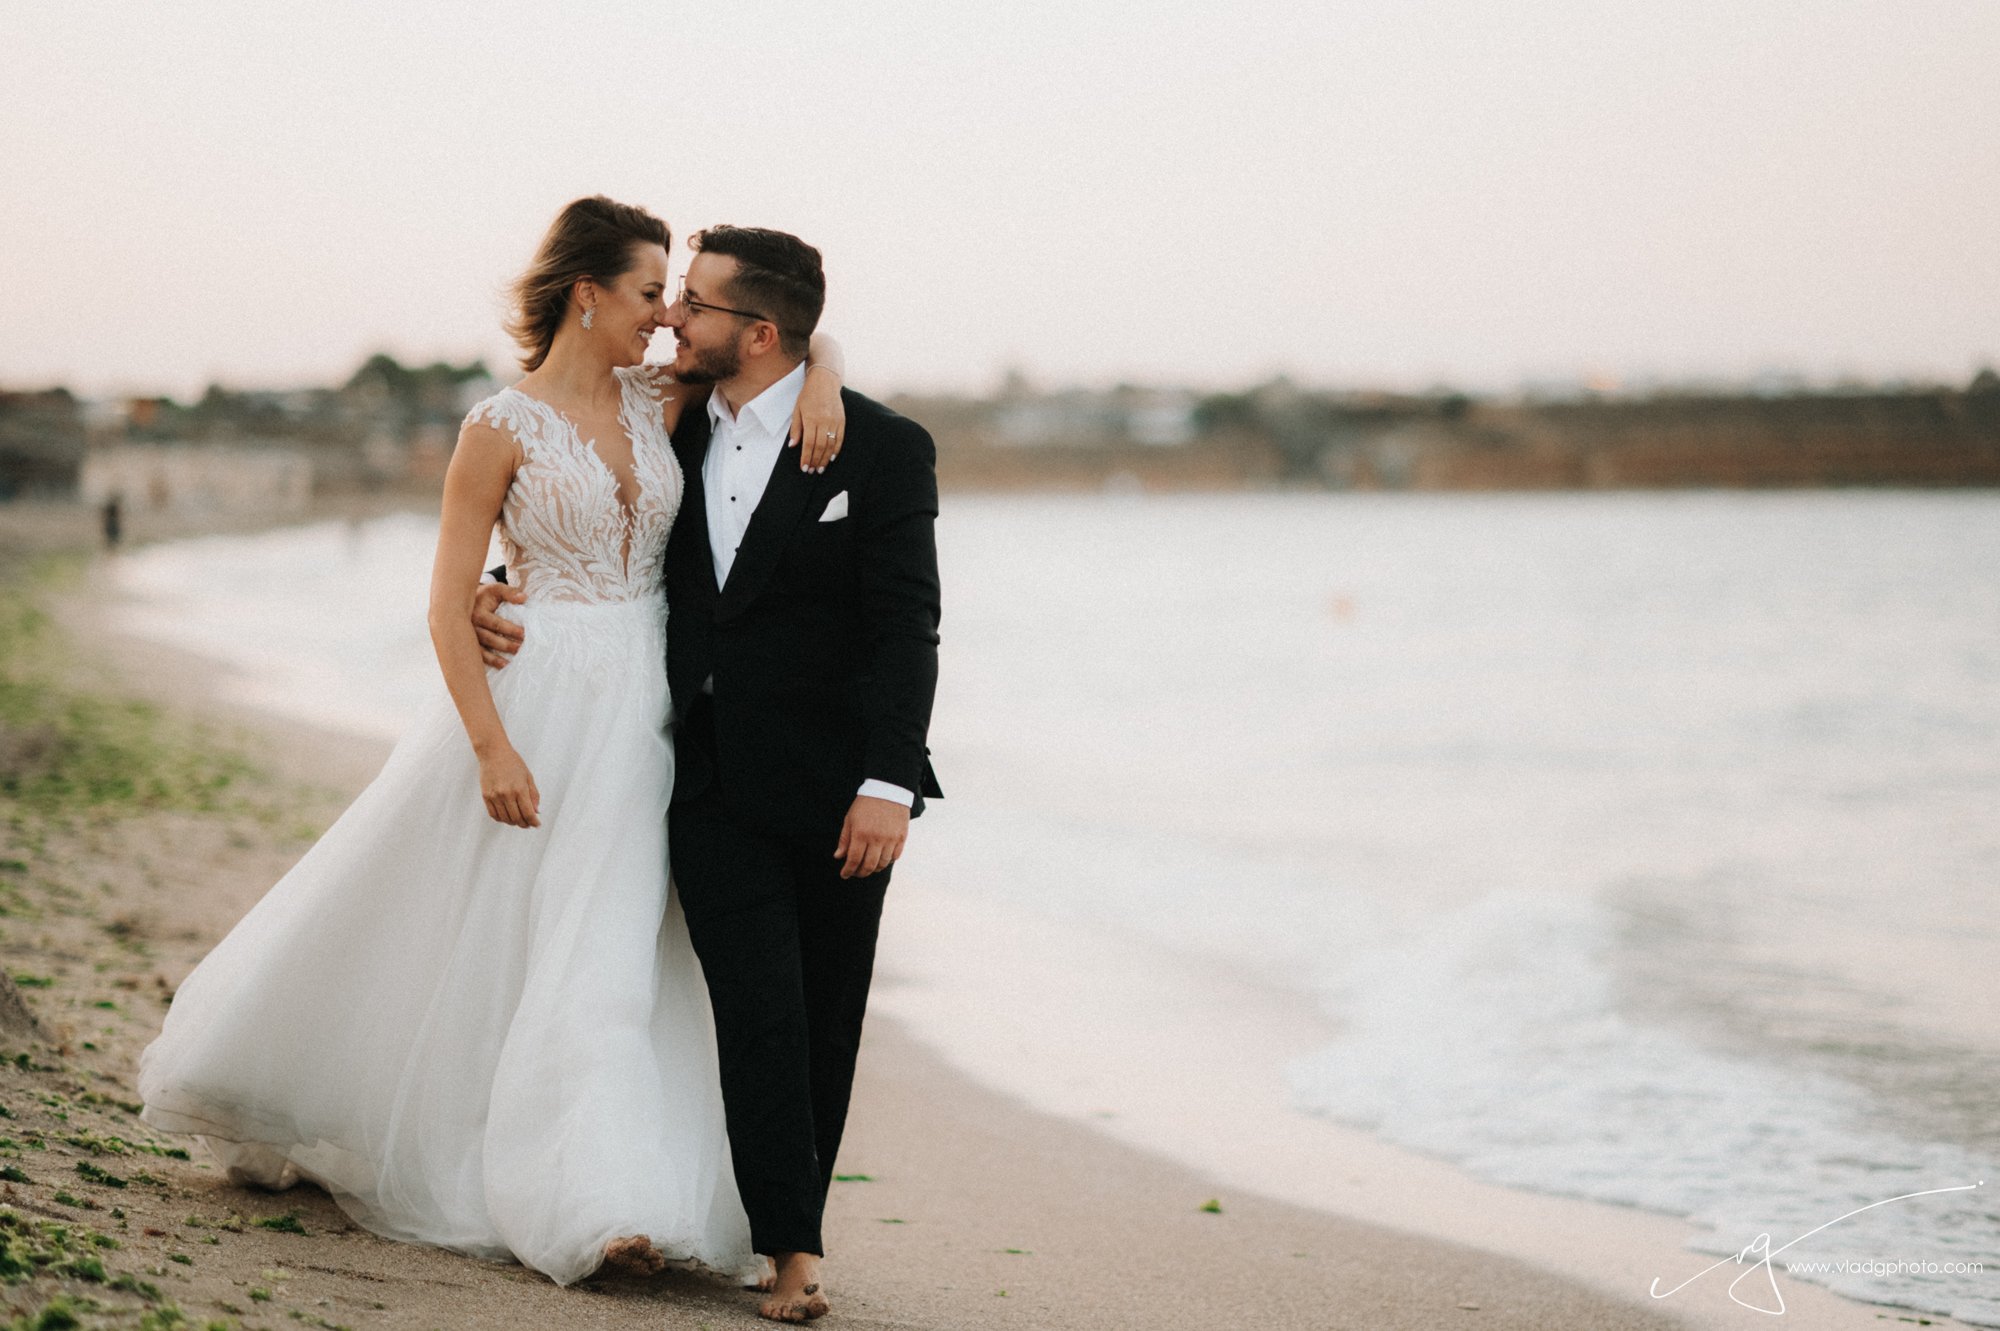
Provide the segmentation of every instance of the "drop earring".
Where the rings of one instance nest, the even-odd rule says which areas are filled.
[[[593,325],[594,312],[594,308],[586,308],[583,314],[581,321],[582,326],[585,330],[589,330]]]

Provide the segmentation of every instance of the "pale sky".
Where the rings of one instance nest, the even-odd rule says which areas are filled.
[[[1532,379],[1745,377],[1761,372],[1960,380],[2000,355],[2000,8],[1996,0],[1358,0],[1322,4],[1100,0],[949,6],[931,2],[330,4],[0,2],[0,385],[172,391],[330,382],[372,351],[509,365],[498,296],[564,201],[594,191],[653,208],[682,234],[717,220],[792,229],[825,250],[831,283],[826,327],[848,346],[851,382],[864,389],[985,388],[1011,365],[1046,383],[1136,381],[1236,386],[1281,370],[1318,384],[1507,388]]]

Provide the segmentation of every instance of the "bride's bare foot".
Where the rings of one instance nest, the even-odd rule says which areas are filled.
[[[769,1257],[759,1254],[757,1259],[761,1266],[761,1274],[745,1282],[743,1287],[761,1292],[768,1293],[774,1289],[776,1280],[775,1269]]]
[[[602,1269],[605,1273],[636,1277],[647,1277],[659,1274],[666,1266],[666,1257],[646,1236],[638,1235],[614,1239],[605,1246]]]
[[[802,1323],[826,1315],[830,1307],[821,1284],[818,1256],[808,1253],[777,1254],[775,1261],[775,1277],[770,1288],[770,1296],[760,1304],[759,1315],[779,1322]]]

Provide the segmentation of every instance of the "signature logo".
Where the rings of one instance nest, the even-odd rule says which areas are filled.
[[[1731,1263],[1744,1264],[1755,1254],[1757,1261],[1733,1280],[1726,1291],[1734,1302],[1754,1311],[1771,1315],[1783,1315],[1785,1307],[1771,1263],[1774,1257],[1808,1238],[1860,1213],[1896,1202],[1924,1196],[1971,1190],[1985,1186],[1983,1180],[1973,1184],[1926,1190],[1892,1197],[1857,1208],[1800,1235],[1780,1247],[1772,1248],[1769,1233],[1759,1234],[1753,1241],[1731,1257],[1724,1257],[1669,1289],[1661,1291],[1659,1277],[1654,1278],[1648,1290],[1654,1299],[1666,1298],[1721,1267]],[[1761,1271],[1776,1308],[1762,1306],[1747,1301],[1736,1293],[1739,1284]]]

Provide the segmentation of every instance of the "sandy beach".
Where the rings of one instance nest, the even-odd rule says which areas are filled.
[[[1590,1329],[1773,1324],[1724,1297],[1725,1272],[1667,1302],[1647,1299],[1644,1276],[1707,1265],[1677,1246],[1687,1227],[1661,1217],[1508,1191],[1274,1107],[1264,1088],[1183,1081],[1170,1044],[1134,1046],[1129,1066],[1085,1070],[1064,1065],[1057,1002],[1013,1013],[1014,1035],[1049,1024],[1050,1093],[1025,1098],[996,1091],[971,1074],[1000,1042],[936,978],[972,954],[952,933],[977,923],[942,900],[897,901],[867,1041],[829,1222],[831,1324],[861,1327],[1201,1327]],[[71,1275],[53,1258],[4,1294],[10,1311],[29,1314],[60,1291],[97,1300],[105,1325],[138,1325],[147,1308],[175,1304],[192,1325],[370,1327],[716,1327],[758,1324],[750,1296],[695,1274],[558,1289],[533,1273],[382,1240],[355,1227],[316,1189],[270,1194],[230,1187],[199,1155],[184,1161],[134,1118],[133,1066],[177,982],[373,774],[385,746],[247,710],[219,699],[210,663],[113,634],[95,584],[66,597],[63,619],[87,660],[91,686],[153,699],[212,744],[242,752],[259,775],[243,778],[244,805],[215,812],[153,811],[54,831],[6,852],[11,905],[3,949],[41,1031],[9,1031],[0,1081],[8,1181],[0,1198],[19,1215],[68,1225],[63,1242],[100,1256],[105,1279]],[[1791,1324],[1819,1328],[1915,1321],[1779,1277]],[[1152,1122],[1084,1122],[1102,1087],[1064,1102],[1059,1085],[1089,1084],[1093,1074],[1119,1083],[1126,1103],[1159,1105]],[[1193,1036],[1219,1046],[1254,1024],[1274,1046],[1309,1046],[1316,1032],[1230,1019],[1224,1008]],[[963,1022],[964,1048],[944,1057],[954,1018]],[[1336,1177],[1360,1189],[1330,1206]],[[989,965],[1010,954],[1004,941],[982,950]],[[1222,992],[1226,1002],[1256,1004],[1254,992]]]

